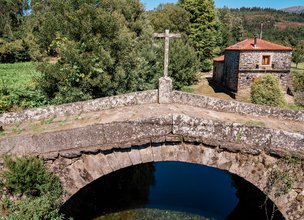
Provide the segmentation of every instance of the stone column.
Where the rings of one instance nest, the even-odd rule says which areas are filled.
[[[172,82],[171,78],[167,77],[161,77],[159,80],[158,98],[159,104],[165,104],[172,103]]]

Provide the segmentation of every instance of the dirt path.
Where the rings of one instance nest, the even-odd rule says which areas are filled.
[[[212,78],[212,72],[208,72],[210,73],[200,73],[199,80],[199,82],[195,85],[192,87],[194,91],[192,92],[199,95],[203,95],[217,98],[227,100],[233,100],[233,98],[228,95],[223,88],[220,87],[216,85],[212,84],[211,80]]]

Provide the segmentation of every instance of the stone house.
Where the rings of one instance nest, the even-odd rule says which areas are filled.
[[[213,60],[213,80],[217,83],[223,86],[233,93],[236,94],[242,90],[249,89],[253,80],[258,76],[265,74],[272,74],[277,76],[280,80],[282,88],[286,93],[290,84],[291,72],[291,64],[292,48],[287,47],[269,42],[264,40],[255,38],[256,39],[247,39],[226,48],[223,56],[218,57]]]

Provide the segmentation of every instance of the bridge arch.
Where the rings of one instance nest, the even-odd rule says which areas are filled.
[[[294,210],[294,204],[296,204],[296,198],[294,190],[285,195],[278,197],[275,196],[275,189],[267,189],[268,179],[273,167],[277,165],[278,159],[265,154],[261,154],[257,155],[237,153],[220,149],[216,147],[204,144],[195,140],[190,140],[182,141],[175,138],[158,137],[158,141],[150,142],[146,142],[143,140],[137,144],[125,149],[119,148],[91,153],[85,153],[76,158],[67,158],[61,157],[51,163],[50,166],[60,176],[67,194],[64,201],[66,201],[74,194],[87,185],[101,177],[116,171],[130,166],[152,162],[172,161],[198,164],[216,168],[226,170],[243,178],[254,185],[268,196],[276,205],[286,219]]]

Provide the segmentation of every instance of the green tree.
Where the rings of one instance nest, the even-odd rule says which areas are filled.
[[[296,68],[298,68],[298,64],[302,62],[304,62],[304,40],[303,40],[299,42],[296,47],[294,51],[293,52],[292,57],[292,61],[296,64]]]
[[[186,32],[190,25],[190,16],[188,12],[184,9],[177,5],[173,4],[160,4],[154,11],[148,12],[148,17],[154,27],[155,31],[160,32],[164,32],[165,29],[169,29],[171,32],[177,32],[182,34],[182,38],[173,40],[170,41],[170,54],[169,71],[169,75],[173,80],[173,85],[174,89],[181,89],[185,86],[190,86],[198,80],[197,74],[199,70],[199,62],[196,56],[196,53],[193,47],[189,44],[188,39]],[[158,74],[163,72],[163,39],[159,40],[154,40],[153,44],[157,46],[153,48],[157,55],[157,63],[162,64],[157,66],[156,75],[160,76],[162,75]]]
[[[284,96],[280,87],[279,79],[277,77],[270,74],[266,74],[255,79],[251,87],[251,99],[252,103],[264,105],[267,105],[275,107],[283,107],[286,103],[284,97]]]
[[[175,4],[161,4],[153,11],[147,12],[152,25],[153,25],[155,31],[159,32],[163,32],[164,30],[168,29],[172,32],[174,32],[185,33],[189,27],[190,25],[190,16],[188,12],[186,10]]]
[[[304,71],[294,71],[293,74],[293,81],[294,87],[296,92],[304,92]]]
[[[143,15],[144,10],[139,0],[125,1],[100,1],[97,5],[95,0],[80,1],[74,0],[64,2],[57,0],[52,0],[47,7],[38,2],[34,3],[33,8],[38,15],[32,18],[36,21],[33,28],[33,32],[41,49],[42,53],[51,55],[55,53],[59,58],[59,62],[55,64],[43,63],[39,69],[43,75],[40,81],[40,84],[44,92],[52,99],[55,104],[124,93],[123,92],[141,90],[141,88],[150,87],[150,83],[145,77],[151,77],[144,66],[149,62],[149,52],[144,49],[147,45],[152,45],[152,35],[153,31],[149,26]],[[148,85],[140,85],[141,81]]]
[[[178,4],[187,11],[189,12],[190,16],[190,27],[188,31],[188,35],[196,51],[198,56],[201,63],[201,68],[206,71],[211,69],[212,63],[212,58],[220,52],[220,46],[217,46],[222,44],[222,40],[220,34],[220,27],[219,22],[216,16],[213,0],[179,0]]]
[[[10,63],[20,61],[28,61],[30,58],[28,51],[28,45],[22,39],[24,31],[23,29],[23,25],[25,18],[23,15],[24,10],[26,10],[28,6],[26,0],[0,0],[0,63]]]
[[[233,20],[233,16],[229,8],[225,7],[221,9],[218,9],[217,11],[218,17],[221,23],[221,30],[223,41],[223,49],[231,45],[235,42],[232,35]]]
[[[243,39],[244,31],[243,24],[242,24],[243,22],[241,18],[240,17],[236,17],[234,18],[233,19],[232,28],[231,32],[232,30],[232,36],[236,43],[237,42],[238,42],[242,40]]]
[[[295,102],[297,105],[304,106],[304,71],[294,71],[293,74],[293,83],[295,91]]]
[[[0,38],[3,37],[8,38],[13,36],[13,32],[18,30],[19,29],[23,19],[23,9],[27,9],[28,5],[26,0],[0,0]]]
[[[170,54],[169,75],[173,80],[173,88],[179,90],[186,86],[190,86],[197,82],[198,80],[199,62],[196,56],[195,50],[188,44],[184,42],[186,41],[180,40],[176,40],[172,42],[171,43]]]
[[[57,56],[58,62],[54,64],[45,61],[39,65],[38,69],[42,74],[39,83],[41,89],[53,104],[57,104],[76,101],[149,89],[154,89],[162,72],[162,61],[163,47],[155,48],[156,40],[152,38],[154,31],[139,0],[106,0],[102,1],[88,0],[83,1],[71,0],[63,2],[59,0],[52,0],[47,3],[41,0],[35,0],[32,5],[34,14],[27,18],[27,31],[32,47],[38,48],[35,52],[45,57],[50,56]],[[178,76],[185,73],[185,69],[178,69],[173,75]],[[175,85],[188,85],[191,79],[181,82],[176,81]],[[196,63],[190,63],[183,67],[189,70],[189,66],[193,64],[192,71],[196,68]],[[188,44],[184,42],[180,49],[189,50]],[[192,59],[193,53],[189,52],[190,61],[197,62]],[[191,71],[188,76],[195,77]],[[185,13],[184,9],[179,10]]]

